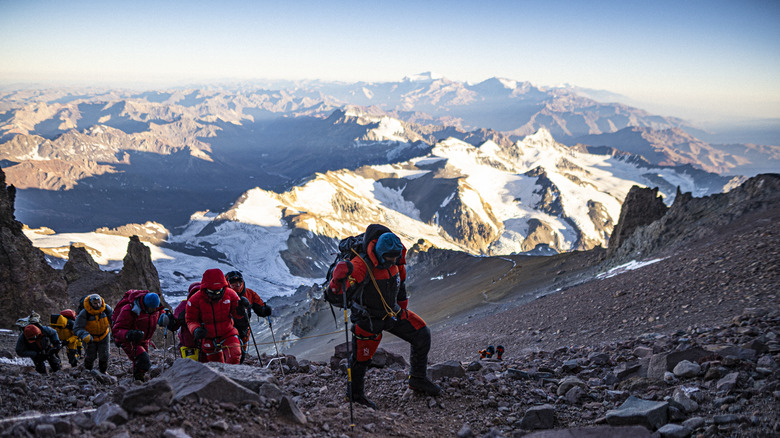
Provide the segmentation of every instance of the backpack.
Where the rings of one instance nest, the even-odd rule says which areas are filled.
[[[123,296],[117,304],[113,308],[114,312],[112,314],[110,324],[113,333],[113,327],[115,323],[118,318],[121,308],[127,304],[132,304],[134,300],[132,296],[135,293],[140,291],[131,289],[126,291]],[[144,290],[142,291],[147,293],[150,291]]]
[[[326,280],[323,286],[323,299],[331,305],[331,311],[333,306],[343,308],[344,306],[344,296],[334,294],[328,286],[332,278],[332,274],[337,263],[341,261],[350,261],[354,256],[359,256],[367,266],[368,272],[372,271],[374,267],[368,257],[366,248],[370,242],[386,232],[392,232],[386,226],[378,224],[372,224],[367,227],[365,232],[355,236],[349,236],[339,241],[338,247],[339,251],[329,268],[326,276]],[[361,284],[356,284],[349,287],[345,293],[347,297],[347,308],[359,297],[363,290],[365,285],[371,280],[368,274]]]
[[[326,279],[323,285],[323,299],[332,306],[344,308],[344,296],[340,294],[334,294],[328,287],[333,275],[333,271],[338,263],[342,261],[349,261],[358,254],[368,264],[370,264],[364,250],[364,234],[359,235],[347,237],[339,241],[338,247],[339,251],[336,255],[334,260],[331,264],[326,275]],[[346,293],[347,299],[347,306],[348,308],[362,289],[368,279],[368,275],[362,283],[353,285],[347,289]]]

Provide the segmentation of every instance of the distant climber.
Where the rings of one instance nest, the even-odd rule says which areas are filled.
[[[492,358],[493,354],[495,354],[495,349],[493,345],[489,345],[487,348],[479,351],[480,357],[480,359],[488,358]]]
[[[159,294],[145,290],[129,290],[117,305],[113,328],[114,337],[119,347],[123,349],[132,362],[132,372],[134,380],[145,381],[145,375],[151,368],[151,361],[148,353],[150,340],[155,332],[157,325],[175,330],[176,324],[170,311],[161,306]]]
[[[37,323],[26,325],[19,336],[16,347],[17,356],[31,358],[35,366],[36,371],[42,374],[47,374],[45,363],[48,362],[52,372],[58,371],[61,367],[61,363],[58,355],[61,347],[61,343],[55,330],[49,327],[42,326]]]
[[[57,314],[50,315],[50,326],[54,328],[57,332],[58,337],[62,343],[67,346],[67,355],[69,363],[71,367],[77,367],[79,358],[82,356],[82,343],[78,336],[75,335],[73,331],[75,326],[76,313],[71,309],[66,309]]]
[[[332,279],[328,287],[335,293],[357,286],[363,285],[362,293],[356,294],[356,299],[351,308],[352,331],[353,335],[351,364],[352,374],[352,400],[375,409],[377,405],[366,397],[364,384],[365,374],[381,340],[383,331],[387,331],[411,344],[409,385],[412,390],[434,396],[440,393],[440,388],[427,377],[427,359],[431,344],[431,333],[423,319],[407,308],[406,275],[405,260],[406,250],[398,237],[383,225],[373,224],[367,227],[364,236],[362,254],[355,255],[350,262],[338,262],[334,269]],[[353,269],[350,275],[348,263],[352,263]]]
[[[238,295],[229,287],[224,275],[220,269],[209,269],[204,272],[200,285],[200,289],[188,300],[185,318],[187,326],[193,335],[195,342],[201,344],[201,354],[205,356],[205,362],[221,362],[233,364],[239,364],[241,356],[241,346],[238,337],[238,332],[234,326],[233,320],[246,312],[249,304],[245,297],[240,304]]]
[[[272,311],[271,307],[265,304],[256,292],[246,287],[242,273],[238,271],[231,271],[226,274],[226,279],[231,287],[241,299],[245,297],[249,302],[250,307],[258,317],[263,318],[271,315]],[[247,311],[246,316],[242,315],[238,318],[234,319],[234,325],[238,332],[239,339],[241,342],[241,358],[240,363],[244,362],[246,358],[250,326],[249,319],[251,315]]]
[[[96,357],[98,360],[99,372],[107,373],[110,350],[110,323],[113,310],[99,294],[92,294],[82,298],[80,305],[84,307],[77,315],[74,327],[74,334],[79,337],[85,345],[85,358],[84,365],[87,370],[92,370]]]

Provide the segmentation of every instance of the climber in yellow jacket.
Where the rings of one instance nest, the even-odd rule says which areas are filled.
[[[113,313],[113,309],[107,305],[101,296],[97,294],[92,294],[85,297],[82,302],[83,308],[79,313],[76,319],[74,331],[75,335],[78,336],[85,345],[86,352],[84,365],[87,370],[92,370],[95,359],[98,358],[99,364],[99,372],[106,373],[108,366],[108,362],[110,351],[110,331],[111,317]]]
[[[76,314],[72,309],[66,309],[57,314],[50,315],[50,326],[56,330],[59,338],[67,347],[67,356],[71,367],[76,367],[82,354],[82,343],[80,338],[74,334],[73,330],[75,326]]]

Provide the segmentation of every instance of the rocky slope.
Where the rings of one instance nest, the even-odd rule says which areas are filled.
[[[269,374],[254,375],[258,364],[253,357],[243,377],[232,375],[253,395],[226,401],[222,392],[200,388],[188,399],[176,373],[187,360],[173,362],[169,353],[164,379],[141,385],[128,380],[129,360],[113,353],[108,377],[78,368],[40,377],[29,367],[1,363],[3,383],[0,387],[4,436],[226,436],[230,435],[321,436],[522,436],[541,428],[536,436],[650,436],[651,430],[658,436],[773,436],[779,433],[780,366],[780,316],[776,286],[780,283],[780,204],[763,197],[760,187],[772,187],[775,175],[749,181],[740,203],[721,196],[700,200],[709,207],[667,223],[664,228],[678,237],[643,247],[638,256],[663,258],[636,270],[609,270],[602,253],[583,252],[546,258],[475,259],[484,264],[474,271],[463,271],[469,262],[454,253],[442,254],[442,260],[420,258],[418,275],[428,277],[438,269],[442,276],[483,299],[451,316],[428,317],[449,304],[436,291],[415,289],[410,305],[432,324],[431,376],[443,386],[443,394],[435,398],[419,396],[406,391],[404,359],[409,347],[387,335],[378,366],[368,372],[367,394],[379,404],[378,412],[355,406],[355,430],[351,431],[348,406],[342,398],[346,378],[335,346],[333,360],[310,361],[302,354],[287,360],[283,375],[274,361]],[[490,344],[505,346],[504,361],[479,360],[476,352]],[[16,419],[10,417],[33,411],[51,413],[81,409],[80,414]],[[531,301],[512,286],[545,294]],[[658,221],[635,230],[631,237],[657,225]],[[15,338],[5,334],[3,344],[9,349]],[[158,364],[165,358],[155,349],[152,360]],[[713,220],[702,221],[701,211],[710,211]],[[718,210],[715,205],[732,205],[735,210]],[[139,394],[150,402],[139,408]],[[602,267],[603,277],[591,277]],[[747,202],[755,195],[760,202]]]

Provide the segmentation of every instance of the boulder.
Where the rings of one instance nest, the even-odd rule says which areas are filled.
[[[453,378],[458,378],[465,377],[466,375],[465,371],[458,361],[452,360],[432,365],[428,369],[428,377],[432,380],[437,380],[444,377]]]
[[[95,425],[98,426],[105,422],[110,422],[116,425],[120,425],[126,423],[129,417],[127,412],[118,405],[113,403],[106,403],[96,409],[92,416]]]
[[[655,430],[666,424],[668,415],[668,408],[669,404],[666,402],[655,402],[641,399],[631,395],[621,406],[614,410],[608,411],[606,415],[607,423],[611,425],[640,425]]]
[[[695,347],[684,350],[667,353],[656,354],[651,357],[647,375],[649,379],[663,380],[666,372],[672,371],[677,364],[684,360],[691,362],[695,362],[711,354],[700,347]]]
[[[285,395],[280,402],[279,411],[279,415],[296,423],[305,425],[307,423],[307,419],[303,412],[300,410],[291,397]]]
[[[135,413],[144,415],[154,413],[166,408],[171,404],[174,394],[171,384],[166,380],[157,378],[139,387],[131,388],[124,393],[120,404],[122,408],[131,413]]]
[[[278,383],[272,372],[268,369],[259,367],[240,364],[230,364],[211,362],[205,365],[213,369],[228,378],[253,392],[257,392],[261,387],[267,383]]]
[[[520,427],[527,430],[540,429],[550,429],[554,426],[555,410],[553,406],[545,403],[544,405],[531,407],[526,412],[520,423]]]
[[[161,377],[169,382],[174,392],[174,400],[181,400],[190,397],[237,403],[248,401],[260,401],[260,396],[256,393],[237,383],[213,368],[189,359],[180,358],[175,361],[172,367],[166,370]]]
[[[697,376],[701,371],[701,367],[699,364],[691,362],[687,360],[683,360],[676,365],[673,370],[674,375],[678,377],[687,378],[691,378]]]

